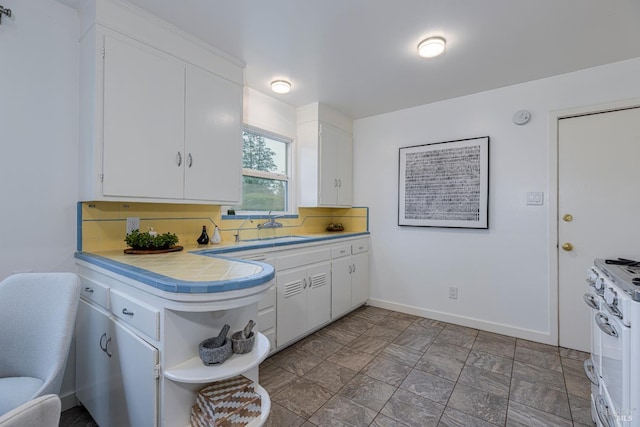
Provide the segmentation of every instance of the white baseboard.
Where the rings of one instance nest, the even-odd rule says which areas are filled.
[[[528,340],[556,346],[559,344],[554,342],[550,334],[538,331],[515,327],[503,324],[447,313],[422,308],[408,305],[400,304],[384,300],[376,299],[369,299],[367,304],[371,306],[378,307],[423,317],[459,325],[495,333]]]
[[[67,394],[59,396],[61,400],[61,410],[64,411],[72,408],[76,406],[78,406],[79,403],[74,392],[72,392]]]

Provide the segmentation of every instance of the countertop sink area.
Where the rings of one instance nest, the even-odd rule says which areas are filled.
[[[275,237],[267,237],[258,239],[242,240],[239,242],[227,243],[223,243],[217,246],[212,246],[208,248],[199,249],[192,252],[199,255],[212,256],[247,250],[275,247],[290,245],[309,243],[340,238],[353,237],[361,235],[368,235],[368,232],[356,232],[354,233],[325,233],[305,235],[295,235]]]

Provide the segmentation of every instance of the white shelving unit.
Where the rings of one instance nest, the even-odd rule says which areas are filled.
[[[206,366],[199,357],[192,358],[184,362],[165,370],[164,374],[165,378],[177,382],[195,384],[208,383],[222,380],[236,376],[259,365],[267,356],[269,352],[270,346],[268,338],[262,334],[258,332],[256,338],[256,342],[252,351],[245,354],[234,354],[226,361],[219,365],[212,365]]]

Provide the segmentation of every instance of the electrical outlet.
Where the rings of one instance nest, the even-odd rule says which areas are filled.
[[[456,287],[449,287],[449,298],[452,299],[457,299],[458,297],[458,288]]]
[[[128,234],[132,231],[136,229],[140,230],[140,218],[138,217],[127,217],[126,220],[126,234]]]

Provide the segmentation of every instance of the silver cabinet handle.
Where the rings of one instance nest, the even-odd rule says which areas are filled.
[[[589,358],[584,361],[583,365],[584,371],[586,375],[589,380],[593,385],[598,386],[599,384],[599,380],[595,372],[592,359],[590,358]]]
[[[306,289],[307,287],[307,281],[305,277],[303,280],[303,289]]]
[[[337,187],[338,186],[338,182],[337,178],[334,178],[334,187]]]
[[[601,313],[597,313],[595,317],[596,323],[600,329],[608,335],[614,337],[618,337],[619,335],[615,328],[609,322],[607,317]]]
[[[357,265],[353,264],[353,270],[352,268],[354,274],[356,271],[356,266]]]
[[[102,351],[105,352],[106,352],[106,345],[107,344],[103,345],[103,340],[106,339],[106,332],[102,334],[99,341],[99,345]]]
[[[89,287],[85,287],[84,290],[87,293],[94,293],[94,290],[93,289]]]
[[[338,187],[341,187],[341,179],[338,179]]]
[[[135,313],[128,310],[126,309],[128,308],[123,308],[122,311],[123,314],[129,316],[133,316]]]
[[[352,272],[352,265],[349,265],[349,274],[352,274],[353,270]]]
[[[105,349],[105,353],[109,356],[107,357],[112,357],[112,353],[109,350],[109,345],[112,340],[111,336],[106,342]]]
[[[593,295],[589,293],[585,293],[583,296],[583,299],[588,306],[593,309],[598,309],[598,306]]]
[[[182,162],[182,156],[180,151],[178,151],[176,157],[177,166],[181,166]]]
[[[188,159],[188,164],[187,164],[189,168],[191,168],[193,163],[193,160],[192,155],[190,152],[187,157]]]

